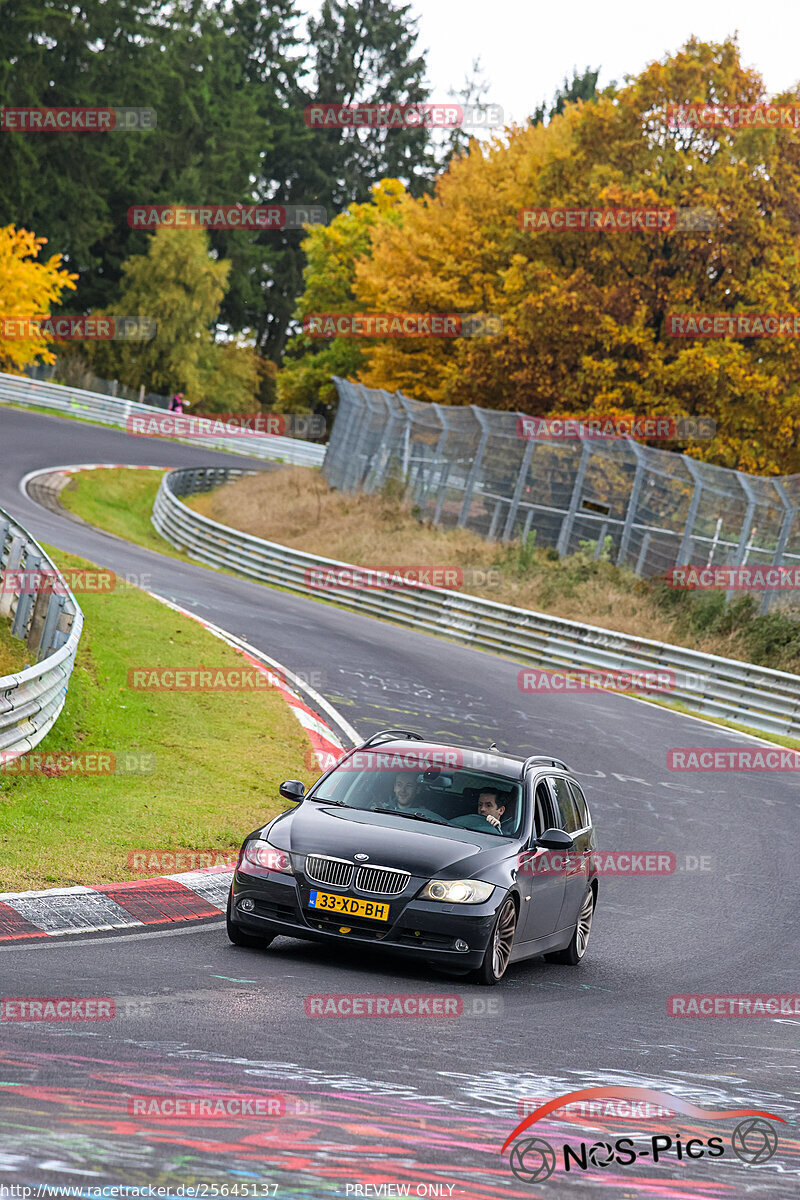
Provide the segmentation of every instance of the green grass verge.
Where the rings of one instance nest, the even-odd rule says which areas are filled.
[[[270,690],[231,693],[138,691],[128,688],[128,669],[143,666],[233,668],[245,660],[191,619],[175,613],[137,589],[127,587],[108,594],[81,594],[86,623],[64,711],[35,753],[111,751],[119,761],[127,753],[154,757],[149,773],[82,776],[16,775],[0,772],[0,891],[86,884],[141,877],[128,869],[128,852],[139,849],[236,851],[245,833],[287,806],[276,791],[283,778],[298,777],[309,783],[317,776],[304,766],[309,740],[279,692]],[[56,550],[48,551],[59,565],[73,567],[94,565]]]
[[[11,636],[11,623],[4,618],[0,618],[0,679],[4,676],[18,673],[28,665],[33,665],[34,657],[33,652],[28,650],[26,643]]]
[[[176,550],[158,534],[151,522],[152,510],[161,480],[166,471],[119,469],[104,469],[82,472],[72,477],[60,493],[60,502],[64,508],[95,526],[141,546],[176,557],[188,562],[193,560]]]
[[[62,503],[77,515],[103,529],[168,555],[192,562],[159,536],[149,521],[162,473],[120,468],[108,470],[81,473],[61,494]],[[695,713],[682,702],[636,696],[644,700],[678,712],[696,716],[710,724],[715,724],[791,748],[800,749],[800,739],[764,732],[747,726],[704,714]],[[444,633],[435,635],[455,642]],[[320,599],[318,603],[334,603]]]

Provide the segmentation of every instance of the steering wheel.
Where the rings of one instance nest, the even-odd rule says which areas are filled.
[[[490,823],[483,817],[477,814],[467,814],[451,820],[450,824],[454,826],[467,829],[478,832],[486,833],[490,832],[499,835],[501,830]]]

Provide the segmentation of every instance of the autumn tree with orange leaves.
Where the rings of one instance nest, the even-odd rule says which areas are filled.
[[[713,441],[666,445],[726,466],[763,474],[800,472],[800,349],[796,338],[679,338],[668,336],[664,320],[670,312],[800,312],[800,133],[792,129],[748,130],[680,128],[668,120],[667,106],[678,103],[757,103],[765,99],[761,76],[741,65],[735,40],[712,46],[692,40],[677,54],[651,66],[624,87],[604,93],[593,102],[568,105],[547,124],[511,129],[488,145],[476,143],[438,180],[432,197],[401,197],[390,219],[375,220],[367,249],[355,262],[354,301],[360,312],[491,312],[503,317],[502,335],[477,339],[386,339],[365,344],[359,381],[434,402],[519,410],[534,415],[601,417],[656,415],[712,418],[719,430]],[[517,214],[527,207],[659,207],[711,211],[713,225],[705,230],[535,231],[520,229]],[[800,94],[792,91],[773,102],[794,103]]]

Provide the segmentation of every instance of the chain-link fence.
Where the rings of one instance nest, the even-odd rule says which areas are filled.
[[[676,566],[800,566],[800,476],[762,478],[707,464],[684,455],[648,447],[628,438],[578,438],[571,440],[520,437],[521,413],[418,402],[398,393],[369,388],[335,377],[339,403],[323,470],[329,484],[341,490],[375,492],[393,478],[402,479],[422,518],[445,527],[465,527],[494,542],[524,541],[535,531],[536,544],[554,548],[564,557],[588,542],[597,558],[603,555],[643,576],[659,575]],[[765,593],[763,609],[773,593]]]

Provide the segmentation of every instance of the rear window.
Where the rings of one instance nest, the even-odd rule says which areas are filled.
[[[580,822],[580,828],[586,828],[589,824],[588,807],[583,793],[580,787],[573,781],[569,781],[569,785],[577,809]]]
[[[554,799],[556,804],[559,818],[559,828],[568,833],[573,833],[582,827],[570,787],[566,779],[559,777],[551,777],[549,781]]]

